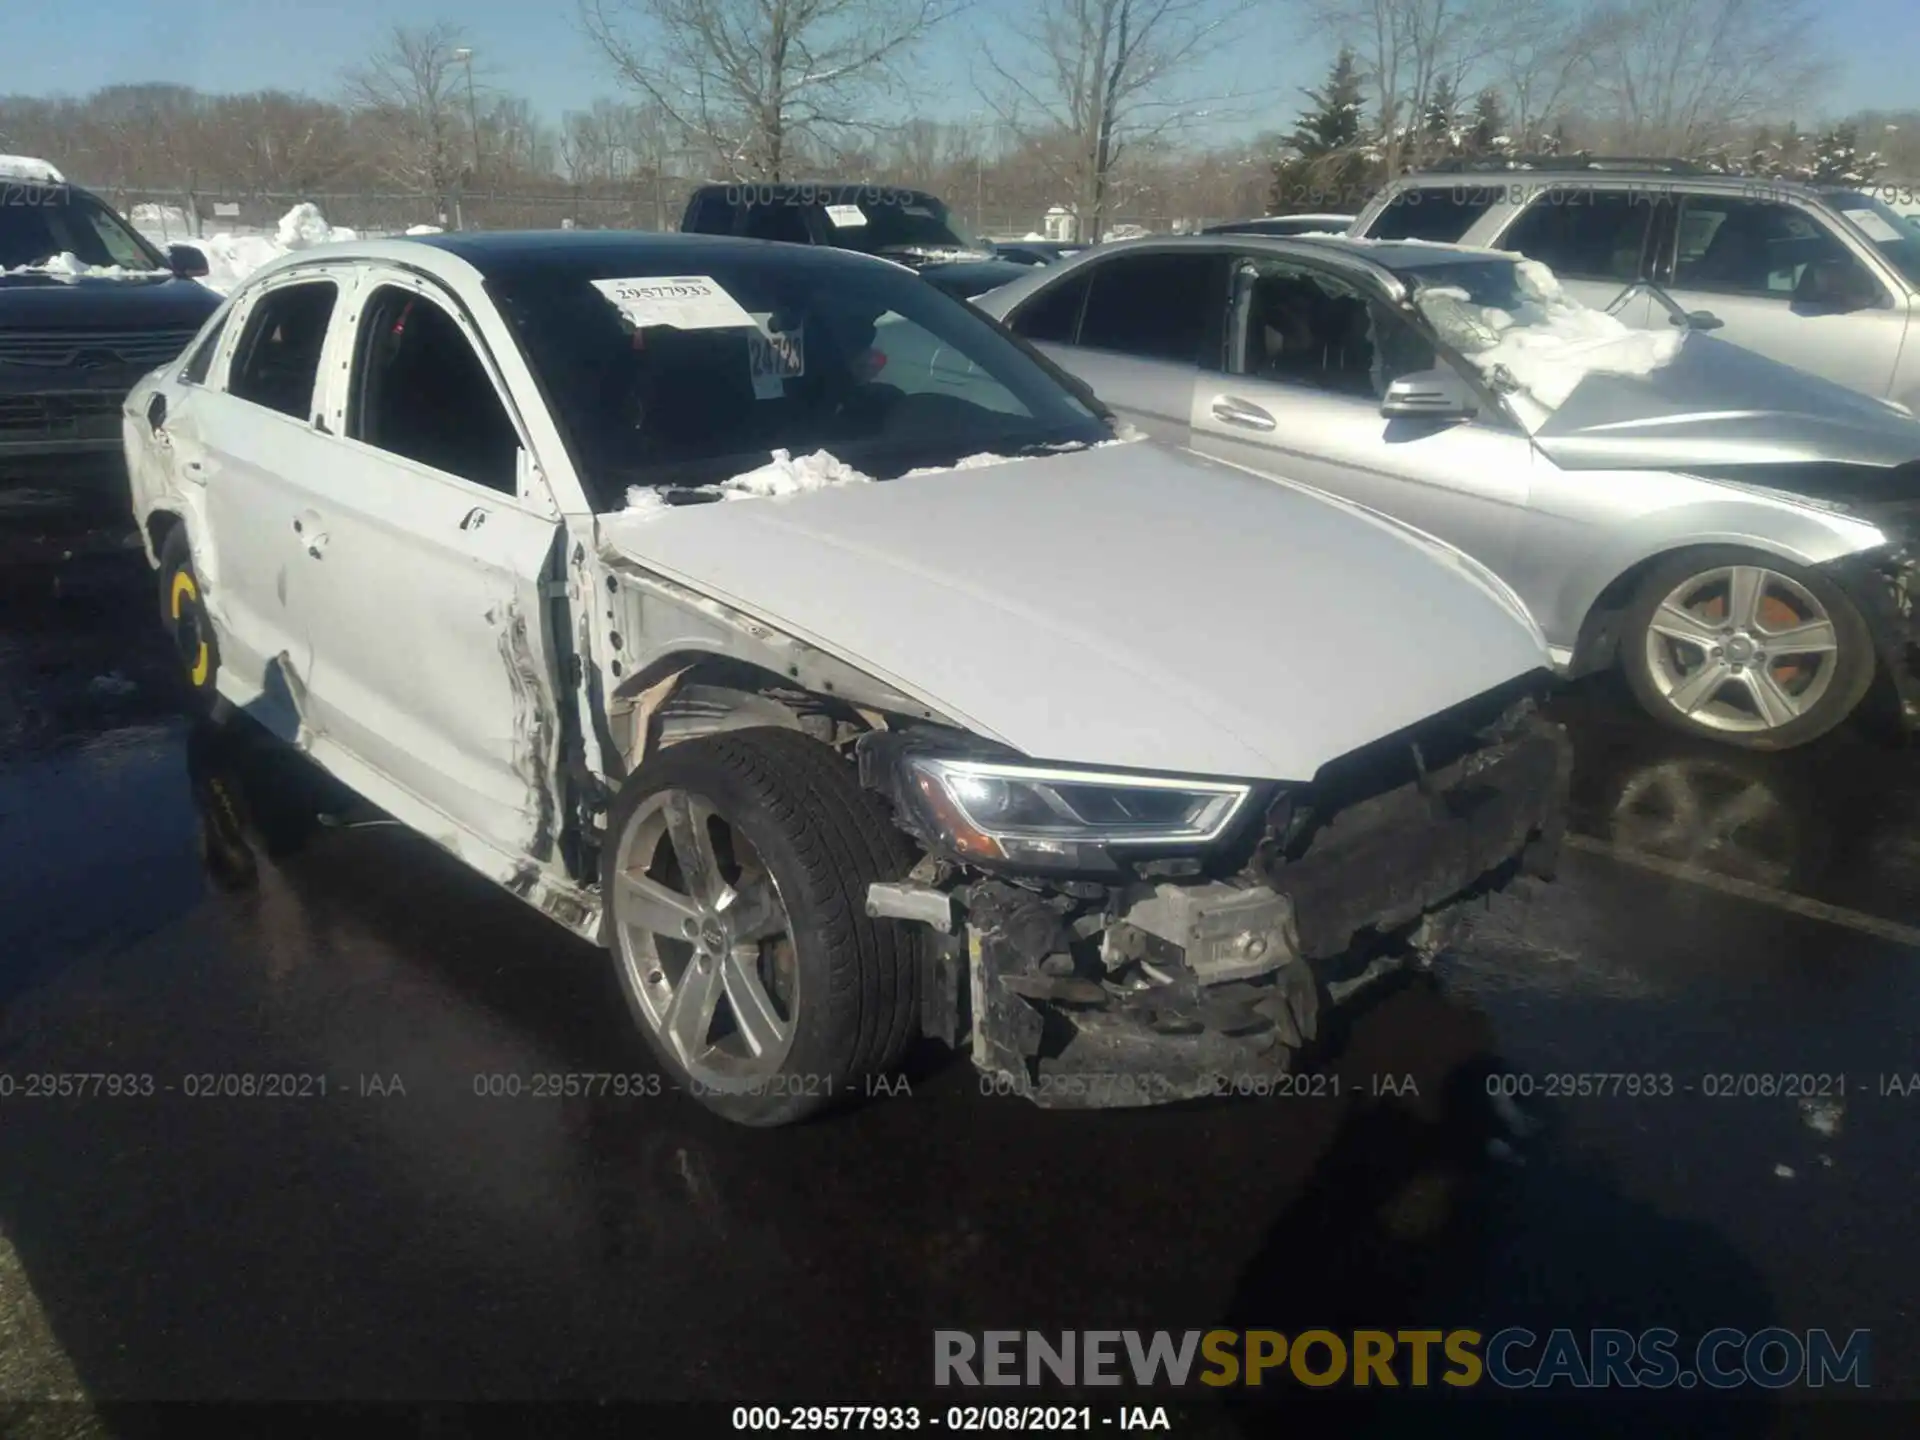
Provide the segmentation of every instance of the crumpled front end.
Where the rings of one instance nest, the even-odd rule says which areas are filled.
[[[1907,541],[1847,556],[1820,567],[1849,595],[1859,609],[1873,638],[1877,658],[1892,687],[1902,727],[1909,733],[1920,729],[1920,611],[1915,608],[1920,596],[1920,544]]]
[[[1084,864],[1070,874],[1041,877],[956,856],[927,826],[916,827],[929,856],[906,882],[871,887],[869,913],[924,922],[932,934],[924,958],[922,1027],[932,1037],[967,1046],[976,1065],[998,1085],[1049,1107],[1092,1108],[1162,1103],[1221,1093],[1261,1093],[1291,1071],[1318,1034],[1320,1012],[1404,965],[1426,963],[1450,941],[1468,903],[1523,874],[1551,875],[1560,843],[1572,753],[1563,731],[1540,716],[1530,681],[1490,693],[1330,763],[1307,785],[1265,787],[1247,826],[1222,838],[1222,850],[1202,858],[1114,861],[1112,874]],[[863,775],[891,798],[910,829],[914,809],[881,745],[863,757]]]

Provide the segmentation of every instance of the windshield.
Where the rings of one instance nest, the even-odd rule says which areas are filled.
[[[1870,193],[1849,191],[1830,193],[1829,198],[1841,212],[1900,272],[1913,285],[1920,288],[1920,222],[1893,209],[1877,196]]]
[[[1478,259],[1402,269],[1416,307],[1443,343],[1481,370],[1498,389],[1522,389],[1547,410],[1558,408],[1587,374],[1646,375],[1671,360],[1685,338],[1684,331],[1636,331],[1614,317],[1587,307],[1565,293],[1548,267],[1529,260]]]
[[[706,287],[702,312],[678,317],[692,329],[659,323],[659,267],[631,254],[535,259],[488,282],[552,405],[598,509],[618,508],[628,487],[706,487],[763,466],[774,449],[798,455],[823,450],[876,480],[984,454],[1014,455],[1109,441],[1113,429],[1034,357],[982,315],[902,270],[782,246],[769,254],[717,251],[694,276],[672,277],[680,294]],[[751,323],[731,323],[743,311]]]
[[[37,269],[72,272],[76,267],[150,272],[164,268],[161,258],[108,208],[86,195],[59,185],[27,189],[34,202],[0,204],[0,270]],[[71,262],[59,263],[64,255],[73,257]]]
[[[824,207],[836,245],[875,254],[917,250],[991,253],[991,248],[972,235],[941,201],[929,195],[875,189],[856,191],[847,202]]]

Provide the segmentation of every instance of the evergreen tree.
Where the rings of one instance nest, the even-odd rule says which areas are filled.
[[[1472,124],[1467,135],[1466,146],[1469,153],[1476,156],[1494,156],[1510,150],[1512,146],[1511,137],[1506,134],[1506,122],[1500,98],[1497,92],[1489,88],[1481,91],[1475,101]]]
[[[1427,161],[1452,156],[1459,152],[1462,140],[1458,100],[1452,80],[1443,76],[1437,80],[1423,112],[1417,143],[1418,160]]]
[[[1810,166],[1810,177],[1816,184],[1863,185],[1870,181],[1878,171],[1882,162],[1876,153],[1860,153],[1857,126],[1843,122],[1820,135],[1815,144]]]
[[[1287,142],[1287,152],[1275,162],[1268,210],[1278,214],[1314,210],[1357,211],[1377,179],[1365,149],[1364,96],[1357,60],[1351,49],[1342,48],[1323,86],[1305,91],[1312,106],[1303,112]]]

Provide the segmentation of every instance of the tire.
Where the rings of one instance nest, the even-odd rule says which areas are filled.
[[[1727,545],[1682,552],[1656,565],[1644,579],[1628,609],[1621,640],[1621,666],[1641,707],[1664,725],[1690,735],[1751,750],[1778,751],[1800,746],[1830,732],[1854,711],[1871,686],[1876,664],[1871,634],[1857,607],[1829,577],[1760,552]],[[1807,644],[1768,648],[1788,631]]]
[[[162,623],[177,656],[194,713],[218,718],[225,710],[217,689],[219,658],[217,639],[204,602],[203,590],[193,564],[186,526],[176,524],[168,533],[159,552],[159,600]]]
[[[635,1021],[673,1079],[711,1110],[736,1123],[760,1127],[791,1123],[866,1091],[868,1079],[893,1070],[911,1038],[918,1011],[918,946],[907,924],[865,914],[867,885],[907,874],[916,855],[873,796],[859,788],[844,761],[815,739],[781,728],[752,728],[681,742],[647,761],[624,784],[612,807],[602,875],[609,948]],[[692,901],[698,886],[682,862],[682,840],[703,836],[721,881],[714,905]],[[785,929],[762,935],[769,878]]]

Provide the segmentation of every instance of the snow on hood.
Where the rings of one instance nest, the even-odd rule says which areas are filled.
[[[41,275],[71,283],[81,279],[149,279],[171,275],[170,271],[163,269],[134,269],[118,265],[102,266],[86,264],[71,252],[63,252],[42,261],[0,270],[0,274],[17,275]]]
[[[1521,259],[1515,266],[1523,303],[1514,312],[1474,303],[1466,290],[1434,284],[1420,289],[1415,304],[1444,338],[1489,376],[1502,369],[1548,411],[1559,408],[1588,374],[1646,376],[1672,361],[1687,336],[1681,331],[1642,331],[1569,298],[1547,266]]]
[[[823,449],[795,459],[786,448],[770,451],[770,463],[713,485],[697,487],[682,494],[715,496],[722,501],[762,498],[782,499],[838,485],[871,483],[872,477],[851,468]],[[622,515],[646,515],[675,508],[660,489],[636,485],[627,491],[627,505]]]
[[[788,503],[673,506],[639,518],[628,510],[598,518],[600,543],[653,571],[716,598],[870,673],[975,731],[1042,760],[1214,775],[1308,780],[1327,761],[1550,662],[1536,629],[1514,601],[1451,548],[1313,492],[1147,441],[861,484],[826,485]]]
[[[302,201],[281,217],[272,234],[236,234],[225,231],[206,238],[183,242],[193,244],[206,254],[210,272],[201,283],[223,294],[263,266],[287,254],[320,245],[361,238],[355,229],[329,224],[316,204]]]
[[[709,496],[725,502],[759,498],[783,499],[840,485],[873,483],[873,477],[852,468],[824,449],[795,459],[787,449],[775,449],[768,464],[712,485],[677,492],[682,496]],[[656,487],[634,486],[629,488],[622,516],[649,515],[677,507]],[[901,479],[1010,463],[1012,458],[992,451],[965,456],[948,466],[924,467],[907,471]],[[1133,426],[1121,424],[1115,438],[1091,446],[1071,442],[1054,448],[1063,452],[1137,442],[1146,436]]]

